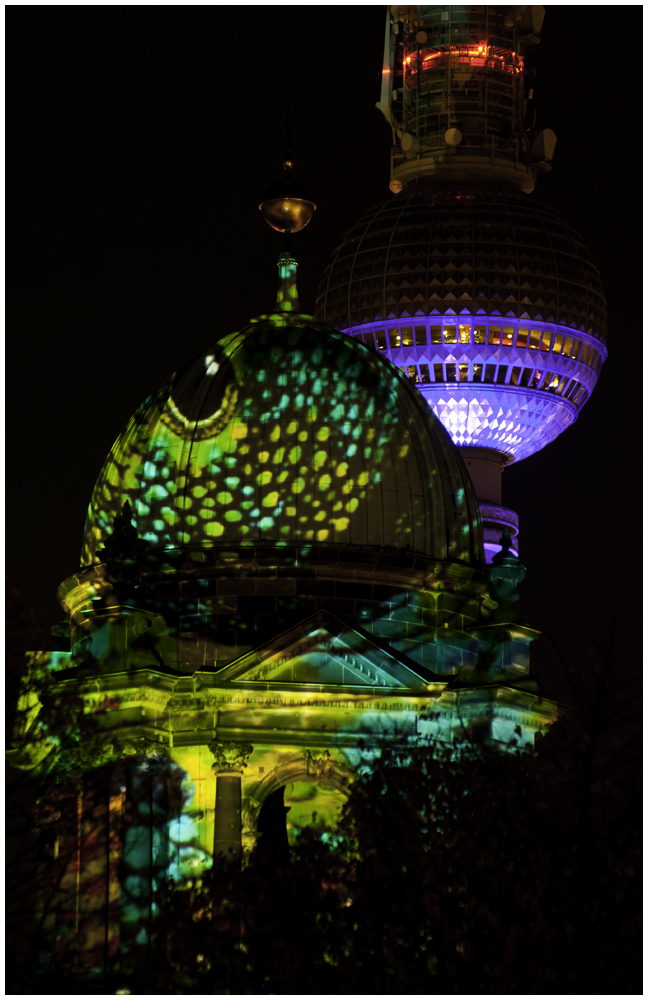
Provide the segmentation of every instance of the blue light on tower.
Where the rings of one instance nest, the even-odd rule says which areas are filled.
[[[529,197],[539,173],[550,169],[556,138],[552,130],[529,127],[527,106],[533,95],[527,52],[538,43],[543,7],[389,7],[388,12],[380,107],[392,128],[390,200],[369,210],[345,235],[321,282],[316,310],[326,321],[384,354],[415,383],[462,451],[480,499],[487,559],[499,551],[502,529],[508,526],[516,552],[517,514],[501,504],[501,472],[505,465],[533,454],[558,437],[575,419],[592,392],[606,354],[607,311],[599,274],[578,234],[550,208]]]

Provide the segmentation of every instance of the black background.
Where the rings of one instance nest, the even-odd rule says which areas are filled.
[[[310,188],[319,206],[312,223],[293,243],[299,260],[301,308],[312,312],[319,277],[344,232],[371,204],[388,198],[390,130],[374,104],[379,99],[385,11],[380,6],[250,7],[31,6],[7,8],[8,214],[10,218],[7,377],[7,561],[10,578],[48,626],[61,618],[54,591],[77,567],[88,500],[106,453],[134,410],[173,370],[274,303],[279,236],[266,227],[257,207],[264,190],[281,175],[286,105],[290,105],[295,177]],[[534,53],[537,126],[553,128],[559,139],[552,173],[540,178],[533,197],[549,202],[581,233],[602,273],[610,309],[610,353],[595,391],[576,424],[540,453],[505,471],[504,502],[520,513],[521,556],[528,569],[521,606],[527,622],[552,634],[564,654],[586,665],[589,636],[616,612],[630,650],[639,631],[640,495],[640,181],[641,7],[548,6],[540,45]],[[547,635],[536,643],[533,665],[558,696],[554,650]]]

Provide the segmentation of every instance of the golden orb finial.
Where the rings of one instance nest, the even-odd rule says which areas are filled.
[[[283,179],[273,184],[267,191],[259,206],[267,223],[276,231],[289,234],[299,232],[309,223],[316,208],[316,204],[305,187],[291,178],[290,173],[294,162],[288,157],[283,161],[284,175]]]

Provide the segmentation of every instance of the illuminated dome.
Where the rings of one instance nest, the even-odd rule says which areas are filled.
[[[546,206],[511,191],[485,190],[466,184],[451,192],[423,180],[408,183],[406,191],[369,211],[345,235],[322,279],[316,309],[318,316],[381,352],[415,383],[457,445],[493,449],[509,461],[522,459],[544,447],[573,422],[594,388],[606,353],[606,306],[599,275],[578,234]]]
[[[85,565],[102,560],[101,550],[125,501],[130,502],[138,535],[149,543],[149,549],[222,548],[239,544],[306,545],[367,548],[416,553],[437,560],[455,560],[475,567],[483,562],[478,510],[469,477],[448,436],[407,381],[397,370],[357,342],[299,313],[262,317],[238,333],[225,337],[179,373],[138,410],[114,446],[99,476],[90,506],[82,560]]]

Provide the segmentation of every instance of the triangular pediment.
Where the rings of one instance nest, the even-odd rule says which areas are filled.
[[[327,611],[319,611],[260,647],[245,654],[218,673],[219,681],[242,683],[262,683],[280,686],[287,685],[322,686],[327,688],[358,687],[412,690],[426,688],[435,678],[419,672],[403,662],[396,652],[383,646],[379,640],[360,629],[351,626]]]

